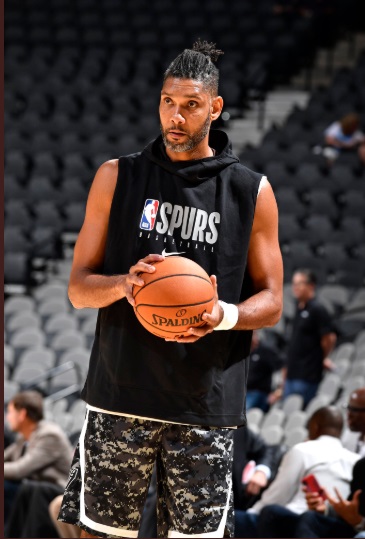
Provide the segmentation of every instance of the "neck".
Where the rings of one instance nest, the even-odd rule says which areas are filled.
[[[19,431],[25,439],[25,440],[29,440],[30,437],[33,432],[36,428],[37,427],[37,423],[31,422],[27,422],[26,424],[22,426],[21,430]]]
[[[314,294],[312,295],[308,295],[308,296],[304,298],[298,299],[298,304],[299,308],[304,308],[311,299],[313,299],[314,295]]]

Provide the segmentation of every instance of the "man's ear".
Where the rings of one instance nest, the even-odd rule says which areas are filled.
[[[211,106],[211,120],[213,121],[217,119],[220,115],[222,111],[223,107],[223,99],[221,96],[217,96],[213,98]]]
[[[19,411],[19,413],[21,421],[24,421],[27,417],[27,410],[25,408],[21,408]]]

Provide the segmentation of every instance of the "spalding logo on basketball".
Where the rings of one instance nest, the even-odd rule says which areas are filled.
[[[154,264],[156,270],[153,274],[145,273],[140,275],[146,283],[141,287],[135,285],[132,290],[135,301],[134,311],[140,323],[150,332],[159,337],[166,338],[174,338],[178,336],[185,335],[190,327],[198,327],[205,324],[202,315],[206,312],[210,314],[214,304],[214,289],[209,276],[201,266],[186,257],[172,256]]]

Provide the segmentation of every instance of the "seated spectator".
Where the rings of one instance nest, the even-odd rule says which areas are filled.
[[[350,396],[347,408],[347,427],[342,437],[342,442],[345,447],[365,458],[365,388],[359,388],[353,392]]]
[[[360,129],[360,120],[358,115],[354,113],[345,115],[340,121],[333,122],[324,132],[324,136],[327,147],[324,151],[324,155],[331,160],[333,160],[337,158],[342,151],[357,151],[361,161],[365,164],[365,136]]]
[[[260,513],[269,506],[280,514],[280,519],[288,518],[292,515],[302,514],[308,509],[301,481],[307,474],[314,474],[320,484],[325,484],[329,489],[337,488],[341,495],[346,497],[349,492],[349,486],[352,476],[353,465],[358,460],[359,456],[343,447],[340,440],[343,424],[343,418],[341,413],[337,408],[330,406],[321,408],[312,415],[308,423],[309,441],[300,443],[291,448],[284,456],[275,479],[264,492],[260,500],[247,511],[235,511],[236,537],[257,537]],[[265,533],[265,521],[260,522],[260,534]]]
[[[262,492],[273,478],[276,472],[278,457],[278,447],[267,445],[263,438],[249,428],[239,428],[234,433],[233,469],[232,470],[233,482],[234,504],[234,509],[246,510],[258,500]]]
[[[309,510],[302,514],[291,518],[290,523],[282,521],[280,525],[280,529],[276,529],[275,522],[271,523],[270,533],[270,537],[295,537],[304,538],[308,537],[331,538],[353,537],[359,532],[365,530],[365,491],[364,487],[365,469],[365,458],[361,458],[354,465],[350,491],[350,495],[346,501],[335,488],[336,498],[325,489],[323,489],[328,501],[326,502],[319,492],[306,492],[306,499]],[[281,535],[284,528],[289,535]],[[268,521],[266,525],[270,525]]]
[[[272,384],[272,374],[281,367],[282,363],[277,351],[272,347],[265,345],[260,339],[258,331],[254,331],[252,339],[247,385],[246,406],[247,410],[254,407],[258,407],[265,412],[269,409],[269,403]]]
[[[15,496],[25,478],[37,481],[45,481],[64,488],[67,482],[73,451],[72,447],[66,435],[56,423],[43,420],[43,398],[37,391],[25,391],[15,395],[8,404],[6,418],[10,429],[18,434],[17,439],[4,450],[4,458],[5,520],[9,517]]]
[[[63,495],[64,488],[54,483],[42,481],[24,480],[17,492],[6,528],[5,537],[10,538],[43,538],[47,539],[59,537],[58,531],[51,518],[48,510],[50,502],[58,495]],[[76,535],[71,536],[76,538]]]

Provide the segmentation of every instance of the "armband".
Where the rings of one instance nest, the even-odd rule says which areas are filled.
[[[222,307],[223,311],[223,318],[219,325],[214,328],[214,330],[228,330],[233,328],[237,323],[239,315],[239,311],[237,306],[233,304],[228,304],[223,301],[219,300],[218,303]]]

